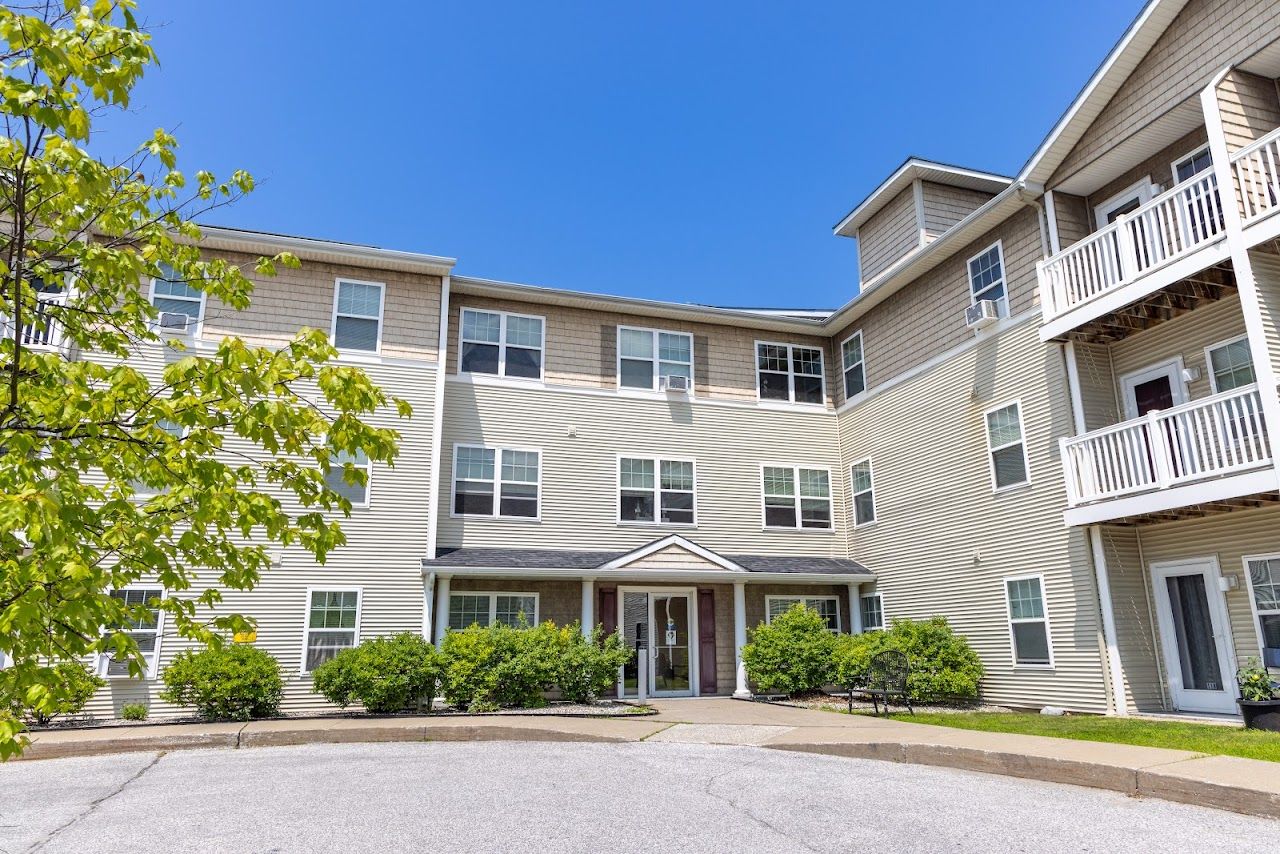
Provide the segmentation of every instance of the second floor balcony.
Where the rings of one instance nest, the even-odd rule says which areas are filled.
[[[22,346],[35,349],[59,349],[63,343],[63,329],[52,317],[52,313],[48,310],[50,306],[66,304],[66,293],[59,291],[41,292],[35,304],[34,316],[22,317],[20,336]],[[0,338],[13,338],[15,330],[13,318],[0,312]]]

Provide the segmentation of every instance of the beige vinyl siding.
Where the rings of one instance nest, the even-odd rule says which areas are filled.
[[[1095,231],[1107,224],[1096,220],[1096,207],[1141,182],[1155,186],[1154,195],[1174,186],[1173,164],[1207,144],[1207,132],[1203,126],[1185,135],[1175,142],[1154,153],[1116,178],[1089,194],[1085,201],[1089,217]]]
[[[1113,370],[1111,349],[1106,345],[1083,342],[1075,342],[1074,348],[1086,429],[1090,431],[1113,425],[1122,420],[1118,403],[1116,382]]]
[[[993,197],[991,194],[973,190],[925,181],[922,185],[922,191],[925,236],[926,242],[932,241]]]
[[[1248,253],[1253,270],[1266,342],[1273,370],[1280,377],[1280,257],[1260,250],[1253,250]]]
[[[1167,709],[1161,653],[1157,644],[1149,577],[1143,562],[1138,529],[1131,527],[1104,526],[1100,527],[1117,632],[1117,647],[1121,658],[1128,710],[1132,712],[1162,710]]]
[[[1194,97],[1223,66],[1234,65],[1271,41],[1280,23],[1280,5],[1268,0],[1190,0],[1145,56],[1047,183],[1050,188],[1123,140],[1188,99]]]
[[[857,233],[861,281],[867,282],[920,245],[920,225],[917,221],[913,187],[908,187],[884,205],[880,210],[858,229]]]
[[[966,327],[964,313],[971,304],[968,259],[1001,241],[1012,317],[1033,310],[1039,302],[1035,265],[1043,256],[1037,212],[1027,207],[874,307],[832,337],[837,343],[861,328],[868,389],[873,389],[955,348],[973,341],[974,332]]]
[[[1260,138],[1280,126],[1280,101],[1275,80],[1234,69],[1218,85],[1217,95],[1228,151],[1233,152]]]
[[[751,329],[748,318],[734,326],[705,323],[695,323],[533,303],[491,299],[455,292],[451,297],[449,374],[458,373],[460,311],[466,308],[544,316],[544,381],[550,385],[613,389],[617,387],[617,329],[619,325],[691,334],[693,338],[694,396],[730,400],[757,400],[756,341],[795,344],[822,349],[827,403],[832,405],[835,386],[831,342],[826,338]]]
[[[1088,236],[1091,232],[1091,213],[1084,198],[1059,191],[1053,191],[1054,208],[1057,224],[1060,251]]]
[[[849,531],[850,555],[876,572],[886,617],[919,619],[942,613],[973,644],[985,663],[984,697],[994,703],[1034,707],[1049,703],[1087,711],[1106,711],[1097,602],[1084,530],[1067,528],[1061,520],[1066,501],[1057,441],[1072,430],[1061,349],[1039,342],[1036,322],[1025,322],[1000,334],[980,341],[927,372],[873,396],[840,415],[842,479],[847,482],[852,461],[870,457],[875,472],[876,523]],[[1003,578],[1042,572],[1056,667],[1052,671],[1014,668]],[[997,493],[992,490],[984,411],[1020,399],[1031,485]]]
[[[610,393],[488,386],[454,381],[446,382],[440,529],[440,546],[509,546],[627,551],[674,532],[718,552],[844,556],[844,485],[838,475],[834,414],[819,410],[809,412],[707,402],[636,399]],[[541,521],[452,517],[452,449],[456,443],[541,449]],[[696,461],[697,527],[617,523],[617,455],[673,456]],[[761,463],[772,463],[831,468],[835,532],[762,530]]]
[[[1217,558],[1223,576],[1236,576],[1238,587],[1223,593],[1228,610],[1236,667],[1247,658],[1260,656],[1259,637],[1251,606],[1243,561],[1245,555],[1280,553],[1280,508],[1272,507],[1246,511],[1237,511],[1206,517],[1141,527],[1140,532],[1143,556],[1149,568],[1152,563],[1213,556]]]

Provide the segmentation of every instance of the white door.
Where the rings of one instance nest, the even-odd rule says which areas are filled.
[[[637,658],[623,668],[621,696],[637,696],[638,655],[645,654],[647,666],[646,690],[649,695],[661,697],[697,696],[698,666],[694,640],[698,635],[696,608],[696,591],[692,589],[660,588],[649,589],[621,588],[619,592],[619,624],[625,645],[637,652]]]
[[[1153,410],[1164,410],[1187,402],[1187,392],[1182,376],[1182,363],[1179,358],[1121,376],[1120,383],[1126,420],[1138,418]]]
[[[1201,558],[1179,562],[1153,564],[1151,568],[1163,654],[1175,710],[1183,711],[1232,714],[1236,712],[1236,693],[1230,646],[1231,642],[1224,600],[1219,585],[1220,574],[1216,559]]]

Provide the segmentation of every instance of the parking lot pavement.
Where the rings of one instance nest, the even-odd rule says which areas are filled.
[[[947,769],[773,751],[747,746],[714,746],[670,743],[580,744],[490,742],[357,744],[117,755],[0,765],[0,852],[199,852],[443,851],[872,851],[895,852],[1197,850],[1197,854],[1275,851],[1280,844],[1280,822],[1098,791]]]

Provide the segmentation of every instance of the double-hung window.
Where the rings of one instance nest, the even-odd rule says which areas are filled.
[[[853,500],[854,520],[855,527],[875,521],[876,516],[873,485],[872,465],[870,459],[865,459],[853,464],[851,468],[851,487]]]
[[[829,631],[840,632],[840,619],[838,597],[834,596],[766,596],[766,622],[771,622],[799,603],[807,608],[816,611],[824,620]]]
[[[993,486],[998,490],[1023,484],[1029,481],[1024,433],[1019,402],[1015,402],[986,411],[984,416]]]
[[[879,593],[859,596],[859,603],[862,627],[863,631],[879,630],[884,628],[884,622],[882,598]]]
[[[342,650],[354,647],[358,641],[361,594],[360,588],[332,590],[309,590],[308,595],[308,605],[304,651],[304,673],[310,672],[323,663],[330,660]]]
[[[453,515],[534,519],[539,518],[540,472],[540,451],[530,450],[460,445],[455,447]]]
[[[695,525],[695,467],[693,461],[628,456],[619,458],[619,521],[623,523],[642,523],[676,525]]]
[[[543,317],[464,308],[461,312],[461,340],[459,364],[459,373],[474,373],[526,379],[541,379],[543,367],[544,321]]]
[[[368,506],[371,482],[371,462],[362,450],[353,454],[345,451],[334,454],[331,458],[329,471],[325,478],[326,485],[331,490],[346,498],[353,506]],[[346,468],[348,464],[358,471],[363,472],[364,483],[351,483],[346,480]]]
[[[845,399],[850,401],[866,389],[866,383],[862,332],[858,331],[841,343],[841,349],[844,383]]]
[[[1252,602],[1256,617],[1264,664],[1269,667],[1280,668],[1280,554],[1245,558],[1247,568]]]
[[[130,587],[111,591],[109,595],[132,610],[145,609],[145,615],[130,616],[122,623],[113,627],[109,633],[122,632],[129,635],[136,644],[146,663],[143,678],[156,678],[161,635],[161,611],[155,603],[163,598],[164,592],[160,587]],[[129,676],[129,657],[117,657],[112,653],[106,652],[99,655],[98,672],[101,677],[120,678]]]
[[[1052,655],[1048,620],[1044,600],[1043,577],[1039,575],[1005,578],[1005,586],[1014,662],[1016,666],[1047,667],[1052,666]]]
[[[527,625],[536,625],[538,621],[538,594],[532,593],[481,592],[452,592],[449,598],[448,628],[460,630],[475,625],[487,627],[493,624],[502,624],[514,628],[520,626],[522,621]]]
[[[967,261],[972,304],[985,300],[996,301],[1001,317],[1007,317],[1009,313],[1008,299],[1004,269],[1004,262],[1001,243],[998,242]]]
[[[161,328],[174,331],[194,331],[201,321],[205,304],[204,293],[199,287],[184,278],[171,267],[167,265],[161,265],[161,275],[152,279],[150,299],[153,306],[161,313],[160,324]],[[185,322],[180,318],[174,319],[178,316],[186,317]]]
[[[664,378],[674,376],[683,377],[691,388],[692,377],[693,338],[690,334],[657,330],[618,326],[618,381],[620,387],[653,390],[662,388]]]
[[[380,348],[384,293],[384,284],[340,279],[335,283],[335,298],[332,337],[334,345],[339,350],[376,353]]]
[[[757,372],[759,397],[764,400],[777,400],[797,403],[820,404],[824,403],[822,350],[818,348],[777,343],[757,342]]]
[[[1206,360],[1208,364],[1212,389],[1215,394],[1252,384],[1256,379],[1247,337],[1242,336],[1207,348]]]
[[[831,530],[832,522],[829,470],[794,466],[763,466],[762,473],[764,527],[769,528],[793,528]]]

